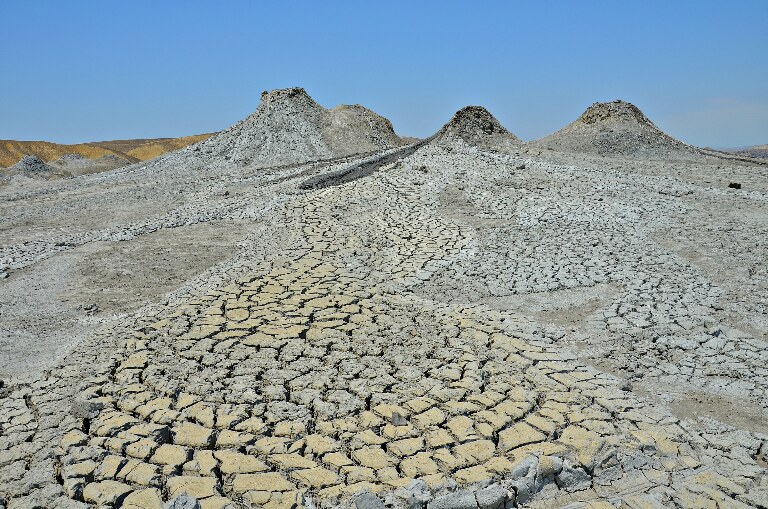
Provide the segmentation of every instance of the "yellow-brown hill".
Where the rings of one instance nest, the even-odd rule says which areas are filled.
[[[90,159],[95,159],[110,154],[125,157],[127,155],[87,143],[70,145],[60,144],[42,141],[28,141],[0,140],[0,166],[5,167],[11,166],[17,162],[26,155],[34,155],[47,162],[57,159],[63,155],[72,153],[79,154]],[[136,158],[128,158],[136,162]]]
[[[142,161],[152,159],[168,152],[180,149],[208,138],[212,133],[201,134],[175,138],[140,139],[132,140],[116,140],[90,143],[90,145],[114,151]]]
[[[211,134],[202,134],[177,138],[140,139],[130,140],[118,140],[72,144],[60,144],[43,141],[30,141],[0,140],[0,167],[8,167],[16,163],[25,155],[34,155],[47,162],[55,160],[66,154],[78,154],[90,159],[94,159],[107,155],[115,155],[134,162],[152,159],[170,151],[177,150],[191,144],[208,138]]]

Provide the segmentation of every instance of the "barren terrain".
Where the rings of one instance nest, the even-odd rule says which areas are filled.
[[[768,167],[752,161],[719,158],[631,124],[622,111],[608,129],[626,133],[617,154],[603,141],[599,150],[580,150],[586,135],[526,144],[507,131],[482,107],[463,109],[432,138],[404,145],[386,120],[361,107],[320,108],[300,88],[268,93],[254,115],[212,138],[154,160],[103,173],[56,181],[15,180],[0,190],[0,507],[247,508],[338,507],[415,509],[768,507],[768,249]]]

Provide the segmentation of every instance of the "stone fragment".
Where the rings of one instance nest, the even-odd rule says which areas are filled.
[[[336,473],[321,467],[315,467],[313,468],[297,470],[291,472],[291,477],[300,483],[315,489],[322,488],[340,483],[339,477]]]
[[[206,448],[212,445],[213,439],[213,430],[193,423],[183,423],[171,429],[172,439],[175,444],[199,448]]]
[[[122,509],[164,509],[159,489],[154,488],[146,489],[135,491],[128,495],[123,502]]]
[[[543,477],[539,475],[539,458],[536,456],[530,456],[525,459],[517,463],[513,469],[511,479],[503,483],[503,486],[512,487],[516,494],[515,501],[519,504],[523,504],[529,502],[541,489],[546,481]]]
[[[393,442],[389,442],[387,445],[387,450],[396,456],[401,457],[411,456],[424,448],[424,440],[420,437],[412,438],[400,440]]]
[[[105,481],[91,483],[87,484],[83,491],[83,497],[85,501],[101,506],[110,505],[117,505],[134,489],[128,485],[114,480],[103,480]]]
[[[182,494],[168,501],[164,506],[163,504],[163,509],[202,509],[199,501],[193,496],[186,494]]]
[[[453,475],[457,481],[463,484],[470,484],[485,481],[491,478],[491,473],[482,465],[477,465],[456,471]]]
[[[170,496],[174,497],[185,493],[197,498],[203,498],[221,494],[218,492],[218,480],[214,477],[177,476],[169,478],[166,482],[166,487]]]
[[[417,428],[424,429],[430,426],[440,425],[445,421],[446,417],[445,413],[437,407],[434,407],[413,417],[412,420],[414,424]]]
[[[383,502],[379,497],[372,493],[364,493],[357,496],[354,500],[355,505],[356,509],[387,509]]]
[[[372,468],[350,465],[348,466],[344,466],[340,468],[340,472],[346,479],[347,484],[352,484],[362,482],[376,482],[377,480],[376,472]]]
[[[477,491],[475,495],[477,503],[479,509],[502,509],[506,503],[514,501],[514,496],[509,493],[505,488],[498,484],[493,484]]]
[[[407,422],[403,422],[409,414],[405,409],[399,406],[390,404],[380,404],[372,408],[373,412],[383,418],[390,421],[391,424],[398,426],[407,424]]]
[[[299,454],[291,453],[284,454],[273,454],[268,457],[268,461],[275,464],[284,469],[304,469],[313,468],[318,466],[316,462]]]
[[[403,459],[399,466],[404,475],[411,477],[420,477],[424,475],[434,474],[439,472],[438,466],[432,458],[430,454],[426,453],[419,453],[413,456]]]
[[[471,439],[475,436],[474,425],[473,420],[466,416],[460,415],[449,420],[446,424],[447,427],[456,438],[461,442]]]
[[[592,480],[585,470],[579,467],[572,466],[568,460],[563,461],[562,469],[555,476],[559,485],[563,489],[569,492],[582,491],[590,488]]]
[[[393,426],[405,426],[409,423],[408,422],[402,414],[397,411],[393,411],[391,415],[390,421]]]
[[[201,509],[237,509],[235,505],[229,498],[222,496],[215,496],[204,499],[200,501]]]
[[[423,509],[432,498],[432,494],[426,482],[420,479],[414,479],[408,483],[408,485],[395,491],[395,495],[404,501],[407,509]]]
[[[378,447],[363,447],[352,452],[352,458],[361,465],[376,470],[390,466],[394,463],[394,459],[380,448]]]
[[[435,430],[431,430],[426,433],[426,440],[430,447],[436,448],[455,443],[455,439],[445,430],[441,428]]]
[[[307,453],[319,455],[339,450],[339,444],[335,441],[322,435],[314,434],[305,437],[306,451]]]
[[[82,419],[93,419],[98,416],[100,412],[104,407],[104,403],[100,401],[88,400],[80,398],[75,398],[72,403],[70,409],[70,413],[75,417]]]
[[[546,436],[526,423],[520,422],[507,429],[503,430],[499,433],[499,450],[503,452],[509,451],[520,446],[545,440]]]
[[[179,466],[185,463],[189,458],[189,451],[185,448],[178,445],[166,444],[162,444],[155,452],[150,461],[153,463],[164,465]]]
[[[467,464],[472,465],[484,462],[490,459],[495,455],[496,447],[492,441],[488,440],[479,440],[477,441],[467,442],[453,447],[452,450],[453,454],[465,460]]]
[[[223,474],[254,473],[269,470],[268,466],[262,461],[255,456],[247,455],[232,450],[216,451],[213,455],[220,461],[219,468]]]
[[[475,494],[469,490],[461,490],[445,495],[436,497],[427,504],[427,509],[477,509],[477,502],[475,498]]]
[[[244,474],[239,474],[234,477],[232,488],[235,493],[244,493],[250,491],[287,491],[295,489],[295,485],[287,480],[282,474],[275,472],[270,472],[266,473]]]

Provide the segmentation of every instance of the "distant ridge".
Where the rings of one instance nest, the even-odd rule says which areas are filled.
[[[176,138],[160,138],[148,139],[116,140],[96,142],[89,143],[92,145],[114,151],[118,155],[123,154],[141,161],[149,160],[171,151],[177,150],[210,137],[214,133],[205,133],[203,134],[193,135]]]
[[[459,141],[485,150],[512,151],[522,146],[522,141],[503,127],[493,115],[486,109],[480,106],[467,106],[457,111],[454,115],[433,137],[433,143],[444,144]]]
[[[722,151],[740,156],[759,159],[768,159],[768,144],[762,144],[747,147],[743,147],[731,149],[726,149]]]
[[[0,167],[9,167],[15,164],[27,155],[33,155],[46,162],[50,162],[68,154],[77,154],[89,159],[95,159],[108,155],[113,155],[130,162],[136,162],[152,159],[170,151],[177,150],[190,144],[198,142],[210,136],[210,133],[179,138],[167,138],[101,141],[76,144],[60,144],[44,141],[32,141],[0,140]]]
[[[66,154],[58,159],[47,163],[65,176],[76,176],[107,171],[125,166],[134,162],[124,157],[112,154],[105,155],[99,158],[93,159],[89,159],[77,154]]]
[[[705,153],[700,149],[686,144],[664,133],[633,104],[620,100],[610,102],[594,103],[575,121],[551,135],[529,142],[529,146],[569,152],[616,156],[639,157],[654,159],[687,159],[705,157]]]
[[[14,165],[27,155],[35,156],[45,162],[52,161],[67,154],[77,154],[87,158],[93,159],[107,155],[117,155],[128,158],[134,162],[139,160],[113,150],[88,143],[69,145],[59,144],[43,141],[30,141],[0,140],[0,166],[7,167]]]

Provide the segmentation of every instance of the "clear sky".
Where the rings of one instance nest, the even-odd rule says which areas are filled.
[[[2,0],[0,7],[0,139],[39,139],[67,143],[111,139],[177,136],[220,130],[255,111],[262,90],[302,85],[322,106],[360,103],[389,118],[400,135],[430,136],[459,108],[473,103],[487,107],[507,128],[525,140],[545,136],[573,120],[592,102],[620,98],[637,104],[660,128],[687,142],[703,146],[724,147],[768,143],[768,0],[622,1],[353,1],[175,1]]]

